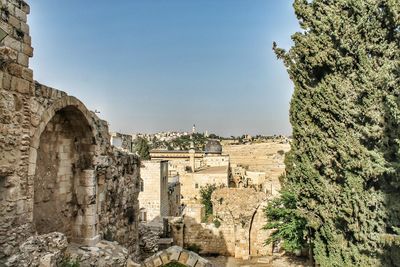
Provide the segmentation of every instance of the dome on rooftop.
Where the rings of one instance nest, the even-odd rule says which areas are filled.
[[[220,140],[210,139],[205,146],[205,153],[208,154],[210,153],[215,154],[221,154],[222,152],[222,147],[219,141]]]

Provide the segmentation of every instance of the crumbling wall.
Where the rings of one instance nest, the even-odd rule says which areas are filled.
[[[140,163],[138,157],[132,154],[127,154],[121,151],[115,150],[110,155],[102,157],[96,168],[98,180],[98,201],[99,233],[104,239],[111,241],[116,241],[127,248],[130,253],[137,252],[139,243],[138,238],[138,217],[139,207],[138,196],[140,188]]]
[[[2,0],[0,27],[9,34],[0,44],[0,266],[10,256],[18,252],[18,246],[37,231],[44,232],[56,230],[66,234],[69,240],[90,244],[104,237],[110,237],[127,247],[132,252],[137,250],[137,225],[139,177],[139,161],[136,156],[114,150],[111,146],[107,123],[90,111],[77,99],[63,92],[43,85],[33,80],[33,71],[29,69],[29,59],[33,54],[27,21],[29,7],[23,0]],[[59,215],[65,216],[58,219]]]
[[[0,20],[0,27],[9,35],[0,42],[0,187],[0,266],[6,257],[14,253],[18,246],[34,232],[32,222],[32,189],[33,180],[28,179],[28,162],[30,150],[31,133],[36,122],[31,115],[31,99],[34,93],[33,72],[28,67],[29,59],[33,54],[27,21],[27,16],[30,7],[22,1],[1,1],[2,5]]]
[[[204,217],[203,210],[200,204],[188,204],[185,210],[183,225],[184,223],[183,235],[184,247],[195,246],[200,247],[200,254],[213,254],[228,255],[246,259],[251,256],[258,256],[267,255],[271,252],[272,247],[263,245],[264,241],[269,237],[271,231],[266,231],[261,228],[266,224],[263,210],[268,201],[266,193],[258,192],[251,188],[222,188],[214,191],[212,195],[213,211],[213,223],[202,223],[200,219]],[[170,221],[172,230],[181,226],[175,221]],[[172,231],[173,237],[180,240],[179,231]]]
[[[263,210],[268,200],[267,195],[262,192],[257,192],[251,188],[223,188],[217,190],[212,194],[213,212],[214,217],[220,222],[222,231],[224,232],[227,239],[231,241],[228,247],[229,254],[233,255],[237,258],[247,258],[250,256],[258,256],[267,255],[272,248],[263,246],[263,243],[268,237],[271,232],[262,230],[262,227],[266,224],[266,220],[264,216]]]

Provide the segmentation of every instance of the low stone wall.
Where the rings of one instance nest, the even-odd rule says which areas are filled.
[[[230,256],[247,259],[252,256],[262,256],[269,255],[272,251],[272,246],[264,246],[264,241],[270,236],[270,231],[266,231],[262,229],[266,222],[263,210],[268,202],[267,195],[262,192],[258,192],[250,188],[224,188],[215,190],[212,196],[214,223],[201,223],[202,209],[200,204],[189,204],[186,208],[188,212],[184,215],[183,224],[183,234],[175,228],[181,229],[181,222],[178,220],[170,221],[174,240],[183,240],[184,248],[195,247],[200,248],[200,254],[217,254]]]

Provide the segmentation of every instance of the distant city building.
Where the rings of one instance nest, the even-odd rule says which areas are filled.
[[[162,160],[154,160],[152,161],[142,161],[141,172],[141,177],[142,181],[141,190],[139,194],[140,220],[150,222],[162,222],[163,217],[169,216],[168,189],[168,161]]]

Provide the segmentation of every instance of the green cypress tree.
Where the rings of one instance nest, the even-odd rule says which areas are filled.
[[[303,31],[292,35],[294,44],[288,52],[273,45],[277,56],[283,60],[295,87],[291,102],[290,119],[293,129],[293,140],[290,155],[291,165],[287,166],[287,174],[284,187],[296,195],[297,209],[307,221],[310,229],[315,262],[323,266],[400,266],[399,232],[400,222],[400,72],[400,0],[295,0],[294,9]]]

